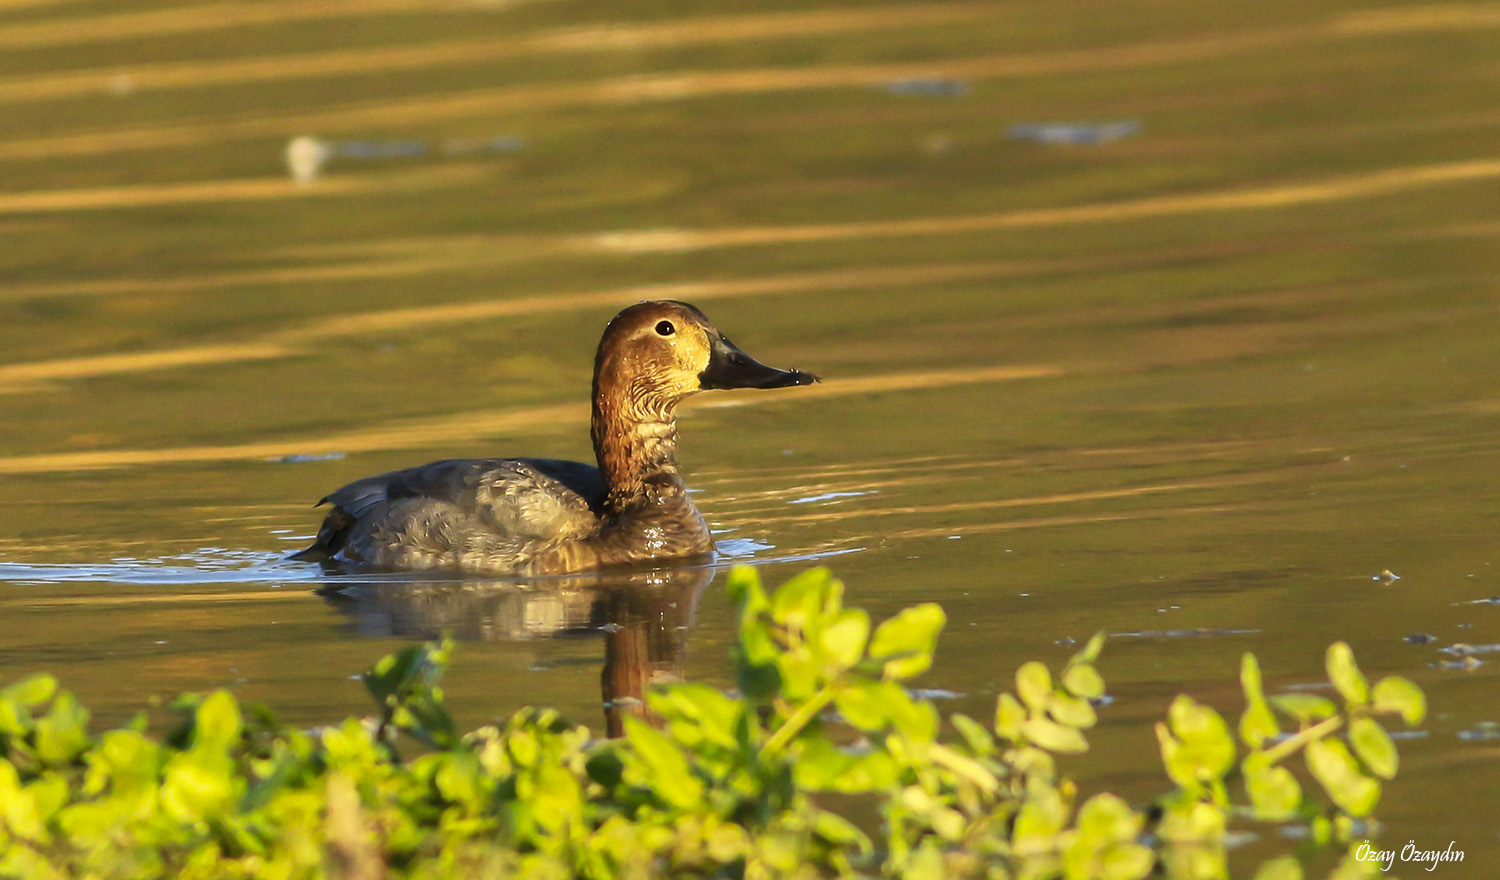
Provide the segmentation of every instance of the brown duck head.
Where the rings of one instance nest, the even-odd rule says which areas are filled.
[[[674,301],[647,301],[624,309],[607,325],[600,343],[595,364],[595,395],[630,403],[657,414],[700,390],[742,388],[773,388],[811,384],[820,380],[816,375],[796,370],[782,370],[762,364],[739,349],[693,305]]]
[[[765,365],[741,351],[694,306],[678,301],[647,301],[624,309],[606,326],[595,361],[592,428],[595,447],[612,494],[649,469],[675,468],[675,408],[681,400],[704,389],[775,388],[818,383],[818,376],[797,370],[784,370]]]

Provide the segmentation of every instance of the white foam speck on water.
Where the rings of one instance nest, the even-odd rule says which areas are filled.
[[[786,503],[791,504],[799,504],[814,503],[868,495],[877,494],[873,491],[835,491],[793,499]]]

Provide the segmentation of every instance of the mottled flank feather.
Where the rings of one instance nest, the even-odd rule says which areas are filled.
[[[605,485],[597,468],[582,463],[547,459],[446,460],[358,480],[334,492],[320,502],[334,505],[312,546],[293,557],[300,559],[327,559],[363,563],[383,568],[524,569],[529,561],[560,542],[584,539],[598,532]]]

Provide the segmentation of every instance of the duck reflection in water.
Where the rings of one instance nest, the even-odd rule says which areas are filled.
[[[330,584],[319,592],[352,620],[355,629],[364,636],[433,639],[447,633],[459,639],[478,641],[517,641],[603,635],[604,653],[601,687],[608,736],[621,736],[626,713],[647,718],[643,695],[651,685],[682,679],[687,636],[699,596],[715,577],[716,569],[708,565],[659,569],[628,569],[516,582],[469,580],[358,579]]]

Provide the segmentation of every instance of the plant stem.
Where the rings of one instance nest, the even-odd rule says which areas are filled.
[[[1343,718],[1339,715],[1335,715],[1315,725],[1303,729],[1296,734],[1282,741],[1264,752],[1268,763],[1275,764],[1308,743],[1336,730],[1343,724]]]
[[[778,753],[834,699],[834,690],[831,684],[825,686],[806,702],[800,706],[766,742],[761,749],[761,756],[766,757]]]

